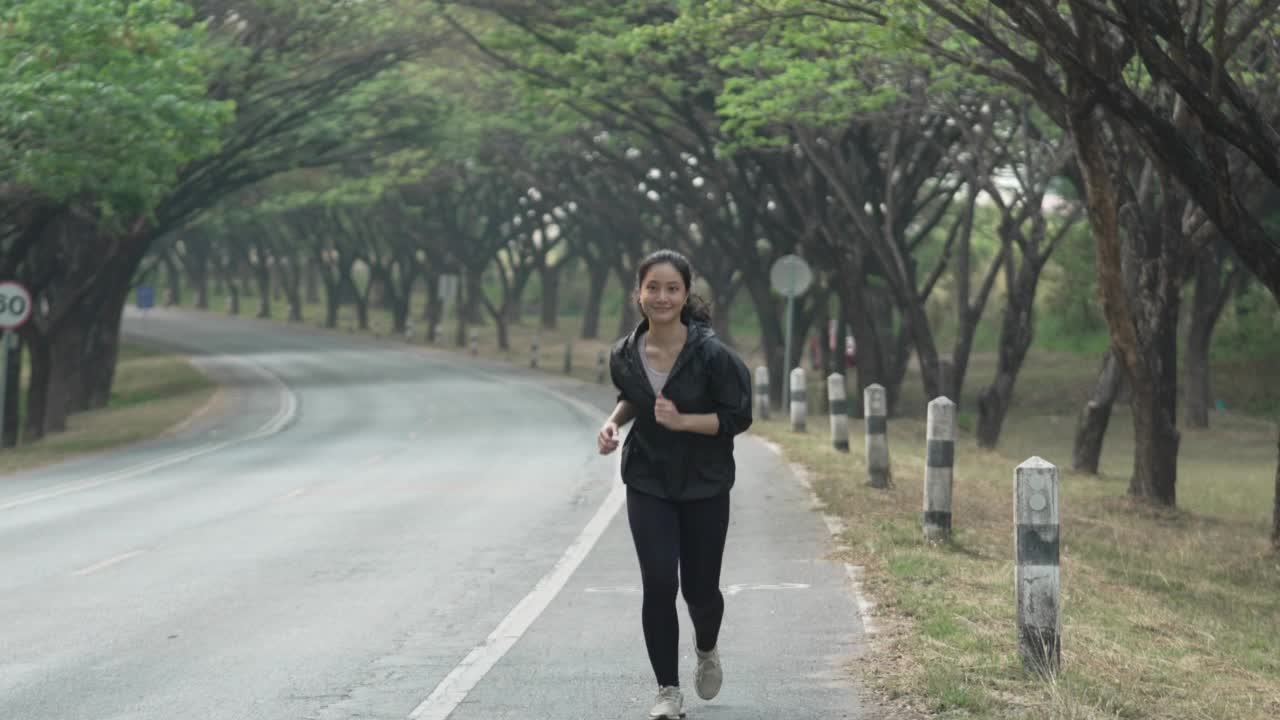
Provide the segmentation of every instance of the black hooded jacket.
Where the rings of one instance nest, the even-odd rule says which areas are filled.
[[[621,470],[624,483],[637,491],[675,501],[711,498],[729,490],[735,481],[734,437],[752,424],[752,403],[750,373],[740,358],[720,341],[708,324],[687,318],[688,336],[672,367],[662,393],[683,414],[717,414],[720,432],[713,436],[669,430],[656,422],[654,410],[656,396],[645,372],[639,352],[638,338],[649,329],[647,320],[642,320],[635,330],[613,346],[610,365],[612,379],[619,392],[619,400],[627,400],[635,410],[634,424],[622,449]]]

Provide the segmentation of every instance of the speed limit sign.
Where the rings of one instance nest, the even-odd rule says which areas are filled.
[[[16,282],[5,281],[0,283],[0,329],[9,330],[19,328],[27,322],[31,315],[32,309],[32,302],[30,293],[24,286]]]

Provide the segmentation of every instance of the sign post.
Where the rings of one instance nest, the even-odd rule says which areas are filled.
[[[793,341],[794,307],[795,298],[805,293],[812,283],[813,275],[809,265],[797,255],[789,254],[778,259],[771,267],[770,278],[773,289],[787,298],[786,330],[782,377],[787,378],[792,368],[791,362]],[[783,386],[784,394],[783,407],[790,407],[790,384],[784,381]]]
[[[137,307],[141,310],[146,310],[154,307],[155,301],[155,291],[153,286],[147,285],[139,285],[136,289],[136,301]]]
[[[148,310],[154,307],[155,303],[155,290],[154,286],[143,284],[136,287],[136,306],[142,313],[142,330],[145,332],[147,325],[146,317],[149,315]]]
[[[10,349],[14,341],[13,332],[24,325],[30,318],[32,310],[32,298],[26,287],[16,282],[6,281],[0,283],[0,329],[4,330],[0,336],[0,438],[4,437],[5,411],[8,391],[7,384]]]

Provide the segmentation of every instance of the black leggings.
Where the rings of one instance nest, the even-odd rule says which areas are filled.
[[[675,597],[681,585],[694,628],[697,648],[706,651],[715,648],[724,611],[724,601],[719,585],[721,565],[729,521],[729,492],[707,500],[675,502],[644,494],[628,488],[627,499],[628,518],[640,565],[643,588],[642,624],[650,662],[660,686],[678,686],[678,652],[679,628]]]

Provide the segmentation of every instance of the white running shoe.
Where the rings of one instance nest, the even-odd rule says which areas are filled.
[[[676,686],[661,686],[659,690],[654,705],[649,714],[650,720],[679,720],[685,717],[682,707],[683,703],[683,697],[680,688]]]
[[[714,648],[706,653],[695,648],[697,659],[695,675],[695,688],[699,697],[705,700],[711,700],[718,694],[721,688],[723,677],[718,648]]]

